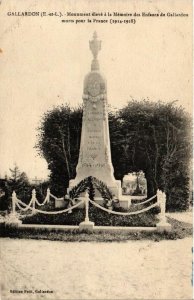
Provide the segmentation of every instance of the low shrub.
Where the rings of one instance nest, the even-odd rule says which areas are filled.
[[[135,215],[129,216],[124,216],[114,215],[101,210],[93,206],[89,208],[89,216],[90,220],[94,222],[96,226],[155,226],[156,222],[156,217],[153,213],[147,212]],[[72,213],[68,213],[52,215],[46,215],[38,213],[32,216],[27,216],[23,217],[23,223],[28,224],[53,224],[58,225],[56,224],[69,225],[79,225],[85,218],[85,209],[73,209]]]
[[[155,215],[160,213],[161,211],[161,209],[159,205],[156,206],[150,209],[150,213],[156,214]]]

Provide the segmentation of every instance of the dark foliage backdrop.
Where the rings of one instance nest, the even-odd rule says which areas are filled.
[[[189,202],[189,192],[190,176],[191,172],[189,167],[191,159],[191,117],[186,113],[182,107],[177,107],[175,103],[152,102],[147,100],[139,101],[132,100],[123,108],[114,112],[110,110],[109,115],[109,121],[112,161],[115,173],[115,178],[122,180],[123,176],[129,172],[143,170],[146,176],[148,184],[148,196],[155,194],[158,187],[167,193],[167,209],[171,209],[184,210],[188,208]],[[41,155],[46,159],[51,174],[50,178],[51,190],[59,196],[64,195],[70,179],[74,178],[76,173],[76,166],[78,161],[82,119],[82,107],[72,108],[68,105],[64,105],[47,112],[43,116],[39,129],[38,140],[36,147]]]

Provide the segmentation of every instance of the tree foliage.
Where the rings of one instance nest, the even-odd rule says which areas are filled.
[[[191,126],[191,120],[182,107],[177,107],[175,103],[151,102],[147,100],[141,101],[132,100],[125,107],[115,112],[109,112],[109,121],[112,161],[116,179],[122,180],[123,176],[129,172],[143,170],[147,179],[149,196],[155,194],[158,187],[167,193],[167,204],[168,208],[186,209],[188,205],[189,191],[189,168],[188,164],[191,157],[191,133],[189,129]],[[66,105],[54,108],[54,109],[44,114],[39,130],[37,147],[41,155],[47,160],[48,166],[51,172],[50,178],[53,191],[59,194],[64,194],[69,183],[69,180],[75,177],[76,173],[76,167],[78,160],[82,118],[82,107],[72,108]]]
[[[26,203],[28,203],[31,197],[31,191],[32,189],[27,176],[25,172],[20,171],[19,167],[15,164],[13,168],[11,169],[10,167],[10,176],[0,180],[0,191],[1,189],[0,196],[0,210],[4,210],[11,209],[11,205],[12,201],[11,199],[13,191],[15,191],[19,199]]]
[[[7,210],[11,202],[10,203],[9,194],[7,183],[7,180],[5,179],[0,179],[0,211],[3,211]]]
[[[175,207],[181,209],[186,209],[188,205],[189,191],[189,164],[191,156],[191,139],[190,132],[191,120],[189,116],[182,107],[176,107],[174,102],[165,104],[161,102],[154,103],[146,100],[140,102],[133,100],[116,114],[110,116],[110,130],[112,153],[112,159],[115,170],[116,178],[121,179],[127,173],[133,171],[143,170],[147,179],[149,196],[153,195],[158,188],[166,192],[167,196],[167,204],[168,208]]]
[[[29,182],[29,180],[25,172],[20,171],[19,167],[16,164],[13,168],[12,170],[10,167],[10,172],[11,174],[7,181],[7,184],[9,192],[9,196],[11,196],[12,192],[15,191],[17,195],[17,197],[23,201],[28,203],[29,200],[31,196],[31,186]]]
[[[43,118],[39,127],[38,142],[36,146],[40,151],[40,153],[46,160],[48,164],[48,168],[50,171],[50,180],[53,192],[57,193],[59,195],[63,195],[69,183],[69,180],[75,177],[76,173],[76,167],[78,160],[80,139],[81,133],[82,111],[81,106],[74,110],[67,105],[63,105],[65,106],[58,107],[44,114]]]

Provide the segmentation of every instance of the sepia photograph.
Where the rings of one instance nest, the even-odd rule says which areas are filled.
[[[193,299],[193,182],[192,131],[193,63],[192,58],[193,34],[192,30],[193,8],[190,0],[27,0],[0,0],[0,142],[0,243],[1,283],[0,296],[2,300],[81,300],[117,300],[156,300]]]

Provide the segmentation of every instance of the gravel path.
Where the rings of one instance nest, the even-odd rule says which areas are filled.
[[[86,242],[82,243],[67,243],[55,241],[20,240],[6,238],[0,240],[1,244],[2,284],[2,300],[24,299],[98,299],[191,299],[192,288],[191,287],[192,255],[191,251],[192,243],[192,239],[188,238],[181,240],[156,242],[150,241],[131,241],[124,243],[90,243]],[[53,290],[53,294],[37,293],[37,291]],[[24,291],[22,293],[10,293],[10,290]],[[24,293],[25,290],[32,293]]]
[[[181,222],[185,222],[188,223],[193,224],[193,212],[191,211],[187,212],[178,212],[166,213],[166,216],[168,216]]]

